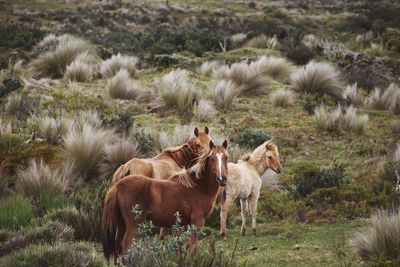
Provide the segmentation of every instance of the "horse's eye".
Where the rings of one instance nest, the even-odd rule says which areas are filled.
[[[271,156],[267,157],[270,159],[268,160],[272,160],[272,157]]]

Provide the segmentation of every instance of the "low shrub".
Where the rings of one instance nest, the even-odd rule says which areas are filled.
[[[22,81],[17,77],[11,76],[11,77],[3,79],[0,79],[0,98],[8,95],[12,92],[22,87]]]
[[[44,266],[75,267],[87,266],[88,267],[103,266],[103,258],[95,253],[95,248],[93,244],[83,242],[77,243],[67,243],[59,242],[54,244],[43,244],[31,245],[24,249],[16,251],[0,259],[0,265],[6,267],[40,267]]]
[[[236,141],[237,144],[242,147],[246,147],[252,149],[256,148],[257,147],[267,141],[271,139],[271,134],[268,133],[261,129],[246,129],[238,134]]]
[[[314,110],[316,109],[317,105],[317,101],[315,97],[308,95],[303,98],[302,105],[303,109],[310,115],[314,114]]]
[[[319,94],[317,95],[327,94],[332,96],[338,99],[342,99],[342,85],[341,85],[339,72],[333,67],[325,63],[310,62],[307,65],[300,68],[294,72],[291,76],[291,82],[294,89],[298,91],[302,92],[306,94]]]
[[[57,222],[48,222],[41,226],[30,228],[26,228],[17,232],[10,234],[8,238],[4,242],[0,243],[0,256],[3,256],[21,249],[33,244],[46,243],[65,242],[69,242],[74,240],[74,230],[71,228],[61,223]]]
[[[292,91],[285,89],[279,89],[270,94],[270,99],[272,103],[275,107],[283,107],[292,106],[294,103],[294,98],[295,96]]]
[[[312,193],[317,189],[333,187],[341,187],[344,182],[344,166],[340,164],[335,163],[328,167],[324,168],[320,168],[310,163],[307,162],[297,167],[295,171],[295,181],[294,179],[295,188],[292,192],[293,198],[299,198],[304,197]]]
[[[354,249],[363,261],[374,266],[387,266],[388,262],[390,266],[395,266],[399,264],[400,252],[400,211],[398,209],[390,211],[379,211],[372,216],[372,226],[364,233],[359,233],[351,242]]]
[[[131,113],[128,111],[124,111],[119,113],[118,113],[109,119],[107,122],[108,125],[114,128],[117,133],[128,134],[132,126],[133,126],[134,120]]]
[[[1,212],[0,221],[0,228],[7,229],[17,229],[21,227],[21,226],[25,226],[29,224],[32,220],[34,216],[31,202],[27,199],[19,195],[11,195],[11,196],[0,199],[0,208]]]

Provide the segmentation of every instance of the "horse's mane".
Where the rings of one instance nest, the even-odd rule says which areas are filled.
[[[258,152],[260,151],[261,147],[270,150],[275,151],[277,150],[277,146],[270,140],[261,145],[251,152],[248,152],[243,155],[239,158],[239,160],[247,162],[251,162],[252,161],[252,157],[250,156],[257,156]]]
[[[193,160],[193,156],[194,152],[192,150],[191,146],[189,145],[192,140],[192,139],[185,144],[180,146],[167,148],[163,150],[160,154],[161,155],[167,155],[172,158],[175,162],[185,167],[186,168],[190,166]]]
[[[175,177],[177,177],[179,182],[184,186],[188,188],[192,188],[195,184],[192,177],[196,177],[196,179],[200,179],[204,173],[207,160],[209,156],[210,152],[206,152],[197,157],[197,163],[188,169],[181,172],[175,175]]]

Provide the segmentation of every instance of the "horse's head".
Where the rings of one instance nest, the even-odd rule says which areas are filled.
[[[276,145],[270,141],[268,141],[264,143],[265,149],[266,161],[267,167],[273,170],[274,172],[279,173],[282,171],[282,167],[280,161],[280,157],[278,149]]]
[[[227,148],[227,140],[225,140],[222,145],[223,146],[218,145],[214,145],[214,144],[211,140],[209,143],[209,147],[210,151],[208,155],[207,162],[208,168],[210,169],[210,173],[215,176],[215,177],[217,181],[220,186],[225,186],[226,184],[228,172],[227,163],[228,159],[228,155],[226,150]]]
[[[199,131],[197,127],[194,129],[194,133],[195,137],[191,139],[188,143],[192,151],[199,155],[205,152],[209,151],[209,144],[212,140],[209,135],[208,136],[209,131],[208,127],[205,127],[203,132]]]

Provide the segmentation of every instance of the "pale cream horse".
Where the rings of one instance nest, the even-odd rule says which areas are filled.
[[[226,222],[229,209],[234,202],[236,198],[240,197],[242,223],[241,230],[243,235],[245,235],[247,226],[246,223],[246,219],[249,207],[252,215],[252,229],[254,234],[256,234],[257,203],[259,198],[262,182],[261,178],[268,169],[271,169],[277,173],[280,173],[282,169],[280,162],[280,158],[277,146],[270,141],[266,141],[252,152],[244,155],[239,159],[238,163],[228,163],[229,180],[228,178],[226,188],[221,192],[220,199],[221,210],[220,213],[220,234],[225,240],[227,236]]]

